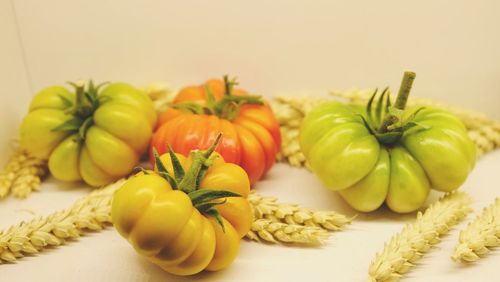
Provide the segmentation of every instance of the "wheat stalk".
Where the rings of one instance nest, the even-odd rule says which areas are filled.
[[[329,237],[328,231],[319,227],[283,223],[270,219],[257,219],[252,223],[250,232],[245,236],[252,240],[259,241],[263,241],[271,243],[290,243],[312,245],[318,245],[323,244],[325,240]]]
[[[0,263],[5,262],[13,262],[27,254],[35,254],[41,251],[48,246],[58,246],[62,244],[67,240],[74,239],[89,230],[96,231],[101,230],[107,223],[111,222],[110,212],[111,210],[111,202],[114,191],[122,185],[125,180],[122,179],[101,189],[95,190],[85,197],[77,201],[71,208],[57,212],[45,217],[37,217],[28,222],[22,222],[12,226],[4,231],[0,232]]]
[[[489,252],[491,248],[498,247],[500,246],[500,198],[497,198],[493,204],[483,209],[483,212],[476,219],[469,223],[467,227],[460,232],[459,243],[454,250],[453,259],[458,262],[472,262],[476,261]]]
[[[46,162],[31,156],[25,151],[18,148],[9,159],[7,163],[0,173],[0,199],[6,197],[11,192],[16,197],[21,198],[25,198],[33,191],[37,191],[40,189],[41,177],[46,174]]]
[[[329,231],[335,231],[342,230],[346,225],[350,223],[352,219],[333,211],[317,211],[312,209],[300,207],[296,204],[280,204],[275,197],[266,197],[252,192],[248,198],[251,204],[254,214],[254,219],[266,219],[288,224],[316,227]]]
[[[100,230],[107,224],[111,224],[111,204],[114,191],[120,187],[126,180],[122,179],[103,188],[95,190],[85,197],[79,200],[70,208],[52,214],[46,217],[38,217],[28,222],[22,222],[12,226],[4,231],[0,232],[0,262],[13,262],[27,254],[36,254],[48,246],[59,246],[69,239],[74,239],[89,230],[96,231]],[[310,211],[307,211],[303,225],[280,222],[276,219],[259,218],[252,223],[251,231],[245,236],[253,240],[277,243],[291,243],[313,245],[321,244],[328,238],[329,234],[325,228],[336,230],[341,228],[350,221],[335,213],[333,220],[331,213],[316,215],[316,219],[307,218]],[[263,197],[253,194],[252,197],[262,199],[271,199],[268,197]],[[256,210],[260,210],[262,205],[251,205]],[[278,214],[279,208],[273,212],[265,214]],[[273,205],[281,206],[273,201]],[[311,225],[306,222],[311,219]],[[299,215],[296,209],[295,214]]]
[[[278,161],[286,162],[290,165],[296,167],[308,167],[304,156],[300,148],[298,140],[300,124],[307,113],[318,105],[326,101],[326,98],[310,97],[295,97],[277,96],[271,103],[274,113],[280,125],[282,140],[282,146],[278,156]]]
[[[142,88],[143,92],[150,97],[153,102],[155,108],[158,113],[164,112],[170,102],[174,97],[174,92],[170,88],[167,83],[158,81],[159,82],[154,82],[149,84]]]
[[[377,253],[368,270],[370,281],[397,281],[408,271],[413,267],[415,262],[423,256],[431,247],[439,242],[440,236],[448,233],[449,229],[463,219],[471,210],[470,204],[472,199],[463,192],[454,192],[443,197],[438,201],[432,204],[424,213],[418,212],[417,217],[415,222],[406,225],[401,232],[393,236],[391,240],[385,244],[382,252]]]
[[[318,211],[311,209],[301,207],[295,204],[284,204],[278,203],[276,197],[268,197],[257,194],[252,191],[248,198],[254,214],[254,220],[250,232],[245,236],[252,240],[273,243],[291,243],[309,245],[314,245],[323,244],[325,240],[329,237],[328,231],[335,231],[342,230],[352,220],[343,215],[333,211]]]

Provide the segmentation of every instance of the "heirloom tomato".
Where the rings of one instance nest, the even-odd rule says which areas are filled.
[[[465,127],[458,118],[443,110],[430,107],[410,108],[405,110],[406,102],[415,74],[407,71],[394,106],[391,105],[387,88],[380,96],[375,107],[371,108],[378,91],[373,94],[365,109],[358,105],[335,102],[324,103],[313,110],[306,116],[301,127],[300,138],[300,145],[312,169],[329,188],[338,192],[355,209],[361,211],[373,211],[385,202],[391,210],[402,213],[416,210],[422,206],[431,188],[439,191],[448,192],[455,190],[464,182],[475,164],[476,157],[474,144],[469,138]]]
[[[247,173],[252,184],[264,176],[274,163],[281,144],[281,139],[279,127],[270,107],[257,96],[249,96],[244,90],[232,87],[237,83],[228,80],[227,76],[222,80],[210,80],[200,86],[190,86],[183,89],[178,93],[169,109],[160,115],[157,127],[152,139],[151,148],[155,148],[161,153],[166,152],[167,144],[171,145],[174,151],[185,155],[194,149],[207,149],[220,131],[223,133],[220,145],[218,146],[217,151],[228,162],[240,165]]]
[[[138,162],[140,157],[146,152],[156,120],[156,114],[151,100],[139,90],[130,85],[123,83],[112,83],[106,86],[100,91],[101,86],[95,87],[91,81],[87,87],[82,83],[73,84],[75,92],[70,91],[60,86],[49,87],[42,90],[34,97],[29,107],[29,112],[23,121],[20,130],[21,147],[37,158],[48,160],[49,170],[55,178],[65,181],[74,181],[83,180],[90,185],[97,186],[109,183],[128,174]]]
[[[121,235],[129,241],[138,253],[170,273],[178,275],[192,275],[204,270],[216,271],[229,266],[238,254],[240,240],[249,230],[254,217],[247,197],[250,191],[250,183],[247,175],[241,167],[231,163],[226,163],[220,154],[213,152],[215,145],[205,151],[193,151],[187,158],[180,154],[174,153],[169,146],[169,153],[159,157],[155,150],[156,167],[154,171],[143,171],[132,177],[116,192],[113,198],[111,215],[113,224]]]

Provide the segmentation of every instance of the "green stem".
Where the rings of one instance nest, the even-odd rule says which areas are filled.
[[[398,119],[396,116],[392,115],[388,115],[383,121],[383,122],[378,131],[378,133],[385,133],[389,131],[389,127],[398,121]]]
[[[235,83],[234,79],[233,81],[229,80],[228,74],[223,76],[224,86],[224,96],[230,96],[232,94],[232,90]]]
[[[233,87],[238,84],[234,79],[230,80],[226,74],[223,79],[224,83],[224,96],[218,101],[216,101],[208,88],[204,89],[207,93],[207,101],[206,105],[202,105],[191,102],[178,103],[173,106],[174,108],[188,111],[194,114],[200,114],[215,115],[223,119],[232,120],[237,117],[241,106],[247,104],[255,104],[262,105],[263,103],[261,96],[238,96],[233,95]]]
[[[404,110],[412,87],[413,82],[416,76],[417,75],[413,72],[408,72],[408,71],[404,73],[404,74],[398,94],[396,100],[394,107],[401,110]]]
[[[82,111],[83,106],[86,98],[85,97],[84,93],[85,93],[84,85],[85,87],[85,85],[83,81],[76,81],[78,82],[74,83],[76,97],[75,106],[74,104],[75,113],[76,113],[83,117],[84,113]]]
[[[222,134],[219,134],[216,139],[214,143],[206,152],[196,151],[191,152],[192,158],[192,163],[189,169],[185,174],[182,180],[179,184],[178,188],[188,194],[198,189],[199,183],[198,183],[202,176],[210,165],[210,156],[214,151],[218,144]]]
[[[417,75],[413,72],[406,71],[404,74],[394,107],[400,110],[404,110],[406,106],[407,102],[412,86],[414,80]],[[388,127],[399,121],[398,117],[392,114],[388,114],[384,119],[379,129],[378,128],[378,133],[385,133],[389,131]]]

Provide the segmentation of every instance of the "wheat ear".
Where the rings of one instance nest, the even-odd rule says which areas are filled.
[[[335,231],[342,230],[347,224],[351,223],[351,219],[341,214],[334,211],[317,211],[313,209],[303,208],[296,204],[280,204],[275,197],[268,197],[252,192],[249,196],[249,200],[253,209],[255,219],[266,219],[289,224],[317,227],[329,231]]]
[[[5,262],[13,262],[27,254],[35,254],[41,251],[48,246],[57,246],[62,244],[67,240],[74,239],[89,230],[101,230],[105,225],[111,221],[110,214],[112,197],[115,190],[123,184],[124,180],[122,179],[103,188],[95,190],[85,197],[79,200],[70,208],[62,211],[56,212],[46,217],[37,217],[28,222],[22,222],[12,226],[6,230],[0,232],[0,263]]]
[[[0,262],[13,262],[27,254],[36,254],[48,246],[57,246],[62,244],[67,240],[76,238],[89,230],[96,231],[100,230],[107,224],[111,224],[111,216],[110,216],[113,193],[126,181],[122,179],[103,188],[95,190],[85,197],[79,200],[69,209],[57,212],[45,217],[38,217],[28,222],[22,222],[0,232]],[[269,219],[262,218],[256,220],[252,223],[251,230],[246,237],[253,240],[271,242],[292,243],[312,245],[321,244],[328,238],[329,234],[327,230],[317,226],[291,224]],[[327,226],[332,223],[327,219],[322,226]]]
[[[14,152],[0,173],[0,199],[6,197],[11,192],[16,197],[21,198],[25,198],[33,191],[38,191],[40,188],[41,179],[46,173],[46,162],[31,156],[25,151],[18,148]]]
[[[483,212],[476,219],[469,223],[467,227],[459,233],[459,243],[454,250],[453,259],[458,262],[472,262],[476,261],[489,252],[491,248],[498,247],[500,246],[500,198],[497,198],[493,204],[483,209]]]
[[[329,235],[328,231],[319,227],[290,224],[277,221],[270,219],[255,219],[251,226],[251,230],[245,235],[249,239],[257,241],[263,241],[271,243],[289,243],[311,245],[318,245],[323,244],[326,239],[328,239]]]
[[[248,198],[254,214],[254,220],[249,233],[245,236],[249,239],[257,241],[263,241],[271,243],[291,243],[309,245],[314,245],[323,244],[330,234],[327,231],[337,231],[343,229],[352,220],[343,215],[333,211],[314,211],[316,210],[301,207],[295,204],[284,204],[278,203],[276,198],[263,196],[252,192]]]
[[[368,272],[370,281],[397,281],[414,266],[415,261],[421,258],[431,247],[439,242],[440,236],[448,233],[451,227],[455,225],[464,218],[471,210],[470,204],[472,199],[463,192],[453,192],[443,197],[438,201],[432,204],[424,213],[418,212],[417,217],[415,222],[406,225],[401,232],[393,236],[391,240],[385,244],[382,252],[377,253],[369,268]]]
[[[281,96],[277,96],[271,103],[274,113],[280,125],[282,140],[282,146],[278,158],[279,161],[286,162],[291,166],[300,167],[307,167],[306,159],[301,150],[298,142],[300,125],[303,119],[308,112],[320,104],[326,101],[326,98],[310,97],[298,97],[300,98]]]

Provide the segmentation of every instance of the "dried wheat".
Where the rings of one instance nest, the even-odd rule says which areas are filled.
[[[351,219],[343,215],[333,211],[318,211],[311,209],[301,207],[295,204],[282,204],[278,203],[276,198],[263,196],[252,192],[248,198],[254,211],[254,219],[267,219],[283,223],[298,225],[318,227],[330,231],[337,231],[342,229],[351,222]]]
[[[500,198],[497,198],[494,203],[484,209],[481,215],[471,222],[468,225],[465,229],[460,232],[459,243],[455,249],[452,257],[455,261],[462,262],[472,262],[476,261],[489,252],[491,248],[498,247],[500,246]]]
[[[288,243],[312,245],[318,245],[323,244],[325,240],[329,237],[329,233],[324,229],[313,226],[306,226],[293,224],[289,224],[269,219],[258,219],[253,222],[250,230],[246,237],[252,240],[259,241],[263,241],[271,243]]]
[[[34,254],[39,252],[48,246],[57,246],[63,244],[66,240],[77,238],[83,233],[89,230],[97,231],[102,229],[106,223],[111,221],[110,215],[113,192],[123,184],[124,180],[122,179],[101,189],[95,190],[85,197],[77,201],[71,208],[62,211],[56,212],[46,217],[38,217],[28,222],[22,222],[15,225],[0,233],[0,263],[5,262],[13,262],[27,254]]]
[[[0,199],[6,197],[10,191],[15,196],[19,198],[25,198],[33,191],[38,191],[40,188],[40,178],[46,174],[46,162],[31,156],[25,151],[17,148],[3,169],[0,173]]]
[[[393,236],[391,240],[385,244],[382,252],[378,253],[368,269],[370,281],[397,281],[408,271],[413,267],[415,262],[423,256],[431,247],[439,242],[441,236],[448,232],[451,227],[463,219],[471,210],[470,206],[471,198],[463,192],[454,192],[443,197],[438,201],[432,204],[423,214],[419,211],[415,222],[406,225],[401,232]]]

